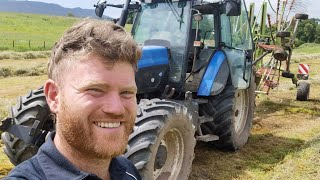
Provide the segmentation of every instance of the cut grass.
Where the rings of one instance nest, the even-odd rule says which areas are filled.
[[[10,172],[10,170],[14,167],[11,163],[8,158],[5,154],[5,153],[2,152],[3,146],[4,146],[0,140],[0,146],[1,150],[0,157],[0,179],[1,179]]]
[[[274,172],[270,173],[269,178],[276,179],[320,179],[320,171],[319,173],[320,165],[319,155],[320,143],[320,136],[317,136],[317,137],[310,141],[310,142],[303,146],[301,151],[291,155],[285,158],[283,162],[274,168]]]
[[[1,60],[0,69],[0,77],[20,76],[34,76],[45,75],[47,72],[47,61],[49,61],[45,58],[41,58],[43,59],[29,60],[31,59],[13,60]]]
[[[296,101],[296,90],[295,86],[290,79],[281,78],[279,87],[271,90],[269,96],[261,95],[257,98],[255,116],[252,132],[247,144],[240,150],[236,152],[222,152],[213,147],[208,146],[206,143],[198,143],[195,150],[195,156],[190,180],[227,179],[260,179],[264,180],[275,179],[320,179],[319,157],[320,143],[320,138],[319,134],[320,130],[320,84],[318,81],[320,78],[320,74],[316,72],[320,69],[320,59],[310,59],[310,56],[304,54],[304,58],[299,63],[311,64],[311,69],[310,80],[311,84],[310,101]],[[298,63],[293,63],[291,68],[293,73],[297,72]]]
[[[50,51],[34,51],[20,52],[6,51],[2,51],[4,52],[0,52],[0,60],[7,59],[19,60],[24,59],[29,59],[44,58],[48,58],[50,55]]]

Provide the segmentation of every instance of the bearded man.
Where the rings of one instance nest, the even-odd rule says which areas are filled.
[[[137,62],[141,55],[141,51],[130,35],[121,27],[109,22],[90,19],[85,19],[70,28],[54,46],[48,65],[48,79],[44,86],[44,90],[47,102],[56,119],[56,131],[50,134],[35,156],[14,168],[5,179],[101,179],[132,180],[141,179],[136,168],[130,161],[121,156],[125,151],[128,141],[128,137],[132,131],[136,116],[137,105],[136,98],[137,88],[135,82],[135,73]]]

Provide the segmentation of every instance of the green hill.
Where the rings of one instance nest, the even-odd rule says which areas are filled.
[[[34,50],[45,50],[50,49],[53,45],[63,33],[65,30],[77,21],[81,19],[79,18],[73,17],[53,16],[33,14],[15,13],[6,13],[0,12],[0,51],[7,50],[21,51]]]

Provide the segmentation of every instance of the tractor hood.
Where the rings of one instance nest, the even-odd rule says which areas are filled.
[[[167,82],[168,77],[169,61],[169,49],[165,47],[159,46],[145,46],[142,50],[142,56],[138,63],[138,70],[136,73],[136,82],[138,89],[138,94],[151,92],[158,91],[164,87]]]
[[[138,63],[138,69],[160,65],[165,65],[169,63],[169,57],[168,50],[166,47],[156,46],[144,46],[142,50],[142,56]]]

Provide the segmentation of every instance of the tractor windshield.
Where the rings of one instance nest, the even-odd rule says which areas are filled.
[[[170,42],[170,47],[182,47],[186,45],[187,38],[188,20],[188,16],[190,13],[190,2],[172,2],[168,1],[166,2],[158,3],[142,4],[141,10],[139,12],[136,19],[135,24],[132,30],[133,35],[135,40],[141,45],[145,44],[146,40],[157,39],[165,40]]]
[[[170,49],[170,63],[169,82],[175,85],[177,89],[181,84],[184,79],[186,69],[186,65],[188,57],[187,55],[188,43],[188,36],[191,19],[191,1],[187,1],[173,2],[167,0],[165,1],[156,1],[160,3],[142,3],[141,8],[138,13],[136,17],[132,31],[135,41],[141,45],[147,46],[150,45],[157,45],[167,47]]]

